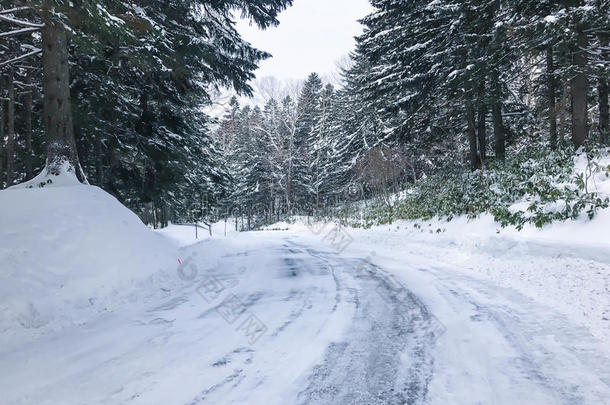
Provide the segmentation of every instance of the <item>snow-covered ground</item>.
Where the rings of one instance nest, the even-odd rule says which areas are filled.
[[[393,224],[365,230],[342,227],[342,234],[351,241],[347,250],[370,258],[374,262],[385,256],[407,263],[425,259],[444,267],[450,267],[477,279],[490,281],[499,286],[513,289],[567,316],[571,322],[585,326],[595,336],[599,339],[606,352],[610,353],[610,210],[604,210],[592,221],[584,220],[553,224],[542,229],[529,226],[521,231],[503,229],[488,216],[473,220],[459,218],[449,222],[436,220],[427,222],[399,221]],[[296,232],[307,234],[308,228],[302,220],[294,224],[285,224]],[[311,235],[320,240],[328,239],[325,234],[336,225],[329,225],[318,235]]]
[[[501,231],[488,219],[428,224],[401,223],[369,230],[342,229],[332,224],[279,224],[290,230],[224,234],[224,223],[214,224],[212,237],[203,230],[196,241],[193,226],[175,226],[154,233],[109,195],[94,187],[67,185],[41,188],[0,191],[0,388],[2,403],[13,404],[277,404],[474,404],[605,404],[610,396],[608,332],[609,267],[605,244],[606,212],[591,223],[558,224],[543,230]]]
[[[165,228],[155,230],[156,233],[162,235],[175,244],[180,247],[186,246],[210,239],[227,237],[238,233],[235,228],[235,219],[231,219],[226,221],[221,221],[212,224],[211,234],[208,225],[199,223],[196,230],[194,224],[183,225],[169,224],[169,226]],[[239,219],[237,222],[238,228],[242,225]]]

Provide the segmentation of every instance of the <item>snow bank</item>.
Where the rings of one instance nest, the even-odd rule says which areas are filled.
[[[81,185],[60,177],[58,181],[45,188],[22,186],[0,192],[0,345],[4,339],[27,338],[50,328],[56,329],[76,323],[82,323],[94,314],[115,309],[123,301],[117,297],[128,297],[146,279],[158,272],[172,267],[176,261],[176,247],[165,238],[149,230],[136,215],[123,206],[114,198],[97,187]]]
[[[59,174],[50,174],[46,167],[36,176],[31,180],[9,187],[9,190],[23,189],[42,188],[77,186],[81,184],[77,178],[73,167],[69,163],[65,162],[61,167]]]
[[[206,240],[210,239],[209,231],[206,226],[199,226],[196,232],[194,225],[178,225],[169,223],[168,227],[155,230],[155,233],[161,235],[179,247],[185,247]]]
[[[212,224],[212,233],[210,234],[208,226],[204,224],[199,224],[196,232],[194,224],[183,225],[173,224],[170,223],[168,227],[161,229],[155,230],[155,232],[167,238],[179,247],[185,247],[214,238],[220,238],[234,234],[239,232],[235,230],[235,223],[233,219],[225,221],[223,220]]]

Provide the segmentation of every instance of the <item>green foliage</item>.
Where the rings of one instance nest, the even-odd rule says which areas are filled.
[[[391,207],[386,203],[376,203],[366,209],[360,225],[367,227],[372,225],[390,223],[397,219],[420,220],[430,220],[435,217],[450,220],[457,216],[465,215],[473,219],[483,213],[489,213],[504,227],[511,225],[520,229],[528,223],[541,227],[554,221],[575,219],[584,214],[591,220],[599,209],[608,208],[609,199],[587,189],[588,176],[603,169],[590,160],[585,174],[575,172],[574,164],[575,152],[569,149],[551,151],[545,145],[535,144],[526,147],[508,157],[505,163],[490,161],[483,170],[472,172],[465,167],[452,167],[419,181],[406,192],[405,196]]]

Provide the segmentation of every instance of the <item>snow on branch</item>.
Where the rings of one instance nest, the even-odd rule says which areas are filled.
[[[35,32],[40,30],[42,28],[34,27],[30,27],[28,28],[24,28],[16,30],[0,33],[0,38],[4,38],[14,36],[30,33]]]
[[[35,83],[24,83],[20,81],[16,80],[14,80],[13,84],[21,88],[36,88],[39,86]]]
[[[0,63],[0,67],[3,67],[10,64],[21,61],[28,58],[39,54],[42,53],[42,50],[37,48],[33,51],[15,58],[5,61]]]
[[[40,66],[36,66],[20,65],[16,65],[15,68],[22,69],[36,70],[40,70],[41,68]]]
[[[42,28],[44,27],[44,24],[31,23],[31,22],[15,19],[15,18],[4,15],[0,11],[0,20],[6,21],[7,22],[25,27]]]
[[[31,7],[24,6],[22,7],[18,7],[10,9],[4,10],[0,10],[0,15],[5,14],[9,14],[21,11],[29,10],[30,8]]]

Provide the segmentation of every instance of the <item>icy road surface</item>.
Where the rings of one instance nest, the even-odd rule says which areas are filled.
[[[116,311],[103,313],[95,320],[47,334],[31,342],[0,348],[0,403],[5,404],[377,404],[610,404],[610,362],[587,331],[571,325],[565,318],[511,290],[501,289],[449,269],[386,259],[382,268],[363,258],[338,253],[325,243],[288,234],[268,232],[242,236],[230,241],[208,241],[182,250],[182,262],[171,279],[156,283]]]

